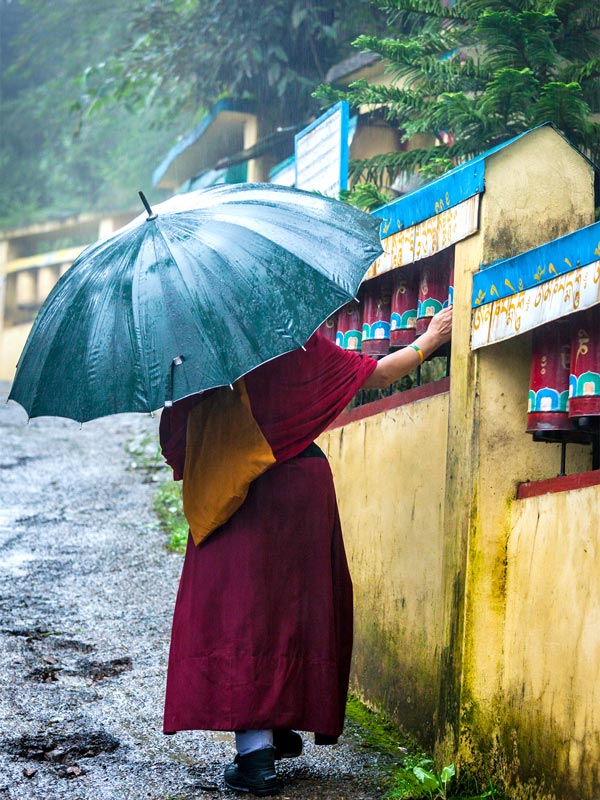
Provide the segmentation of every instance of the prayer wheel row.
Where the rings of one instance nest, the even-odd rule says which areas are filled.
[[[390,350],[411,344],[415,338],[425,332],[433,316],[444,307],[452,304],[453,286],[453,273],[452,254],[443,253],[418,264],[396,270],[364,283],[359,292],[358,301],[349,303],[322,325],[320,331],[344,349],[358,351],[377,356],[385,355]]]
[[[527,432],[540,435],[577,430],[591,417],[600,417],[600,309],[594,308],[573,318],[547,325],[534,331],[529,391]]]

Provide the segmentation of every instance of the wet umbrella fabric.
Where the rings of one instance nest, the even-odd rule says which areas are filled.
[[[87,248],[59,281],[40,310],[19,361],[9,398],[21,403],[30,417],[49,415],[72,418],[81,422],[119,412],[150,412],[190,394],[231,383],[260,364],[304,344],[320,323],[354,296],[369,265],[380,255],[379,221],[340,202],[309,193],[265,184],[241,184],[178,195],[156,207],[152,215],[143,214],[105,239]]]

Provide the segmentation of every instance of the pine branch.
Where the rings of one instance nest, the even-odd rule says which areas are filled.
[[[391,15],[402,13],[407,13],[426,18],[450,20],[458,20],[466,22],[474,17],[470,7],[471,3],[467,0],[460,0],[453,5],[444,5],[438,0],[374,0],[375,4],[382,10]]]

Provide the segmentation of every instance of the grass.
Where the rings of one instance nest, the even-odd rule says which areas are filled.
[[[454,765],[446,765],[437,772],[432,759],[415,741],[412,737],[404,732],[384,714],[372,711],[356,695],[350,695],[346,711],[350,724],[358,730],[363,746],[370,747],[385,756],[384,775],[385,792],[381,800],[420,800],[424,798],[431,800],[482,800],[487,797],[496,800],[506,800],[506,796],[491,784],[486,785],[478,781],[465,770],[459,777],[455,776]]]
[[[153,501],[153,507],[162,529],[168,536],[167,547],[176,552],[185,552],[188,534],[188,525],[183,512],[181,489],[181,483],[171,480],[171,470],[164,462],[156,436],[152,434],[145,434],[127,443],[127,450],[131,457],[130,468],[141,473],[145,482],[158,484]]]
[[[162,529],[168,536],[168,548],[176,552],[185,552],[188,536],[188,524],[183,512],[181,486],[179,482],[172,481],[160,485],[155,495],[153,505]]]

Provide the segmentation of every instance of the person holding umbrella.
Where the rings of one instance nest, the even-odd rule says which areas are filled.
[[[361,387],[384,387],[410,371],[450,337],[451,311],[441,311],[415,345],[378,361],[344,351],[312,332],[336,310],[354,298],[367,269],[382,252],[377,219],[337,200],[269,184],[242,184],[177,195],[152,209],[140,191],[146,213],[84,250],[58,282],[39,311],[20,358],[9,398],[23,405],[29,417],[60,416],[83,422],[110,414],[163,410],[159,432],[165,457],[183,483],[183,498],[190,534],[174,615],[163,730],[211,729],[236,731],[237,756],[224,775],[228,787],[263,797],[279,791],[274,760],[301,754],[302,739],[293,729],[314,731],[317,743],[335,743],[343,725],[352,642],[352,592],[329,466],[314,442]]]
[[[294,729],[314,731],[316,744],[334,744],[342,731],[352,650],[352,591],[330,469],[315,441],[360,388],[383,388],[400,379],[451,338],[452,308],[441,311],[415,344],[378,360],[346,351],[315,333],[304,347],[274,359],[245,375],[233,385],[182,400],[163,412],[160,427],[162,449],[176,479],[183,478],[184,509],[191,529],[175,609],[168,672],[164,724],[165,733],[194,729],[236,731],[236,759],[225,769],[225,784],[235,790],[265,797],[281,790],[274,761],[300,755],[303,741]]]

